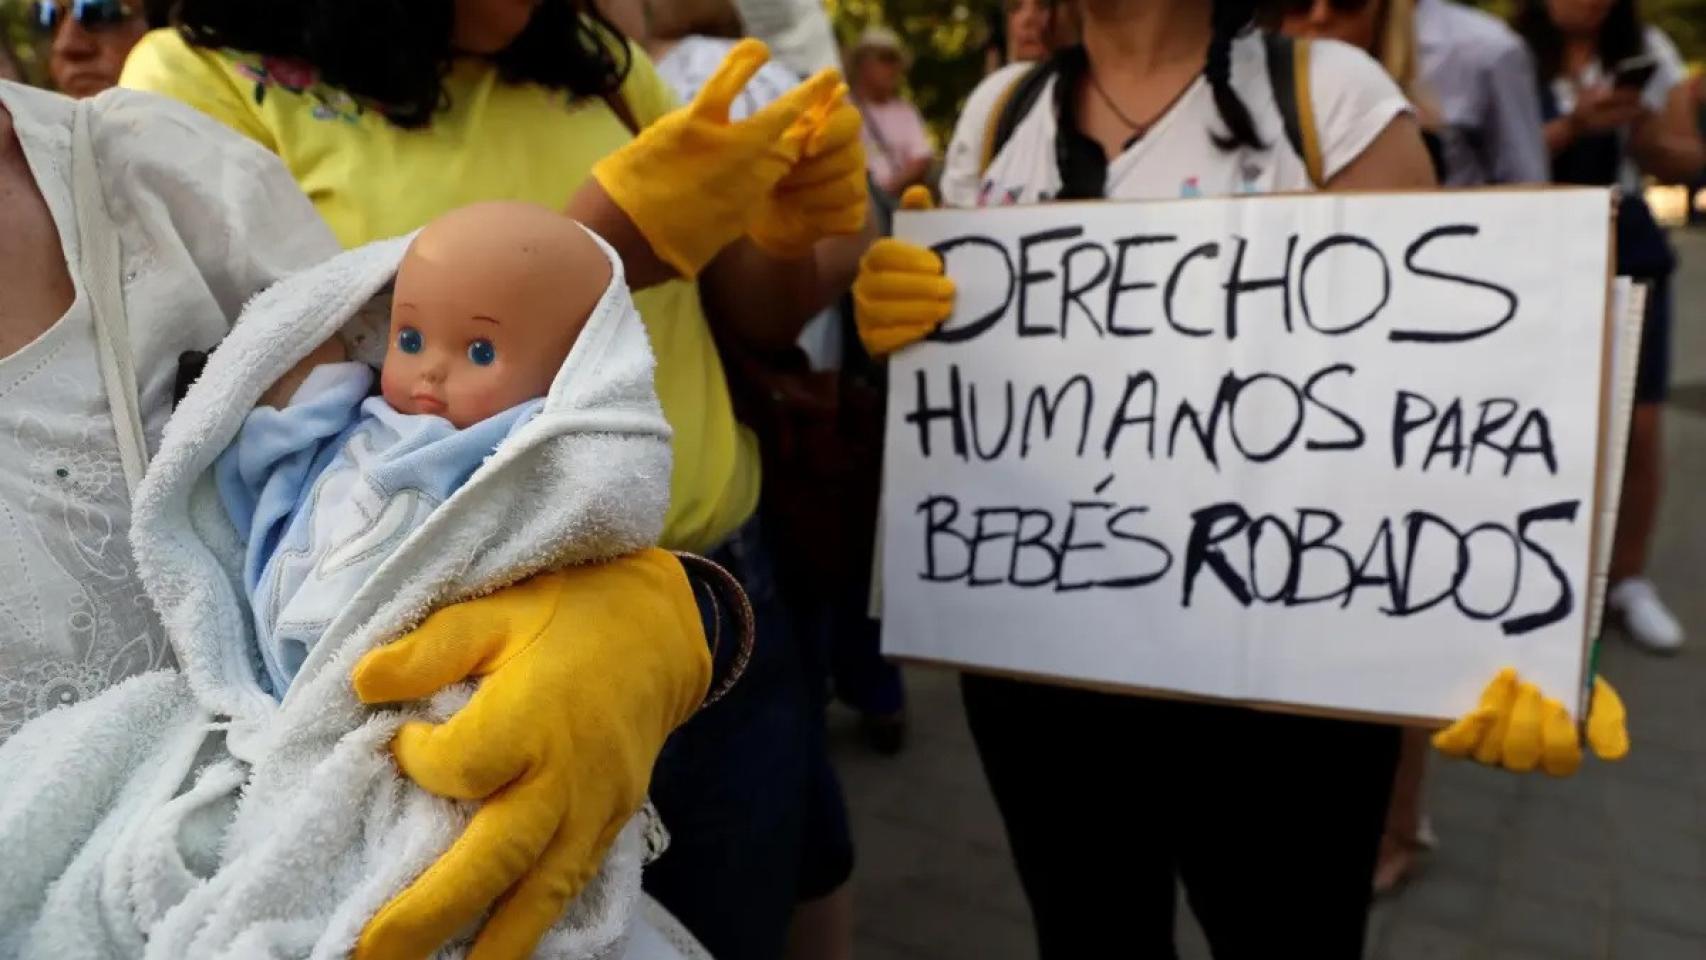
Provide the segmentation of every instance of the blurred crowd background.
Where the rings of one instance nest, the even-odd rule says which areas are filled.
[[[1049,50],[1076,40],[1078,27],[1070,5],[1030,0],[824,0],[844,60],[872,43],[892,44],[895,83],[902,98],[917,109],[937,153],[948,140],[968,94],[986,74],[1015,59],[1039,59]],[[57,32],[42,29],[38,0],[0,0],[0,74],[80,95],[95,91],[77,89],[79,71],[62,67],[69,75],[56,79],[50,66],[55,42],[65,64],[95,67],[87,72],[97,77],[122,66],[124,52],[152,25],[165,25],[171,0],[77,0],[92,13],[86,22],[115,21],[110,27],[92,32],[73,28]],[[1644,0],[1641,16],[1669,36],[1689,63],[1698,90],[1706,63],[1706,0]],[[1684,219],[1693,196],[1676,187],[1656,187],[1648,197],[1663,222],[1676,223]],[[1506,19],[1514,14],[1515,0],[1467,0],[1471,4]],[[684,25],[696,33],[713,32],[716,27],[694,14]],[[740,33],[744,25],[737,21],[727,24],[728,32]],[[753,12],[742,9],[745,20],[753,20]],[[743,5],[764,8],[765,1]]]
[[[826,0],[838,38],[845,49],[851,49],[868,26],[887,25],[911,54],[905,88],[939,142],[945,142],[968,94],[985,74],[1037,39],[1035,24],[1046,18],[1047,5],[1038,0]],[[31,25],[34,0],[0,0],[0,35],[18,70],[30,81],[47,82],[47,43]],[[1706,60],[1706,0],[1645,0],[1642,15],[1666,32],[1696,67]],[[137,22],[164,22],[166,0],[134,0],[130,5],[139,8]],[[1473,4],[1505,18],[1513,12],[1513,0],[1472,0]],[[1076,25],[1065,22],[1049,26],[1055,40],[1072,38]]]

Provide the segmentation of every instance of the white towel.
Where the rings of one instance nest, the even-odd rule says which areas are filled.
[[[315,345],[341,331],[357,356],[377,361],[386,346],[384,299],[409,237],[352,250],[257,296],[176,411],[136,498],[132,538],[139,569],[176,653],[180,671],[148,674],[28,725],[0,748],[0,958],[324,958],[347,956],[365,921],[448,848],[473,808],[431,797],[398,774],[385,748],[396,725],[412,717],[442,719],[468,694],[467,687],[405,709],[373,710],[358,703],[347,675],[361,654],[397,637],[439,606],[496,590],[545,569],[609,558],[656,542],[668,498],[669,431],[652,387],[653,356],[613,250],[614,277],[552,385],[542,413],[510,439],[385,562],[330,626],[279,704],[255,680],[251,621],[240,585],[241,545],[213,489],[212,466],[262,392]],[[638,903],[644,824],[639,816],[621,834],[598,875],[543,942],[537,956],[581,960],[620,956]]]

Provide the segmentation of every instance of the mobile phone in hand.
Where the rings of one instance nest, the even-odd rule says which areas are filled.
[[[1644,88],[1656,72],[1658,65],[1657,59],[1647,53],[1623,59],[1617,63],[1613,71],[1614,85],[1620,89],[1633,89],[1638,90]]]

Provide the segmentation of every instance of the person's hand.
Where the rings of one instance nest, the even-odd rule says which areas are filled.
[[[1578,88],[1576,105],[1569,118],[1572,129],[1578,135],[1603,133],[1618,130],[1636,121],[1645,112],[1638,90],[1610,86]]]
[[[811,131],[800,161],[765,198],[749,228],[750,238],[765,252],[782,259],[797,259],[810,254],[817,241],[829,236],[858,234],[866,225],[869,195],[866,178],[866,159],[861,137],[862,119],[856,107],[845,100],[845,87],[840,87],[837,97],[807,112]]]
[[[1432,742],[1442,753],[1517,772],[1530,772],[1538,767],[1555,776],[1571,775],[1584,758],[1575,725],[1561,702],[1543,696],[1533,684],[1520,681],[1515,671],[1509,668],[1500,672],[1486,688],[1476,709],[1435,735]],[[1629,750],[1625,708],[1616,692],[1603,677],[1596,677],[1588,714],[1587,741],[1596,756],[1609,761],[1621,759]]]
[[[697,709],[710,683],[710,655],[691,587],[679,562],[666,552],[651,550],[614,561],[544,573],[488,596],[442,608],[409,634],[364,656],[351,673],[356,692],[368,704],[422,699],[447,685],[478,676],[480,685],[467,705],[441,725],[413,721],[400,728],[390,747],[399,767],[416,784],[439,796],[483,803],[460,837],[444,855],[369,921],[356,946],[357,960],[426,957],[500,899],[467,955],[473,960],[525,957],[595,874],[614,838],[643,801],[654,763],[665,738]]]
[[[943,260],[934,252],[911,242],[886,237],[876,242],[862,259],[853,288],[857,331],[868,353],[879,358],[926,338],[951,315],[956,293],[954,282],[945,276]],[[905,191],[900,208],[908,210],[930,209],[929,189],[919,186]]]
[[[634,141],[595,164],[591,174],[616,205],[631,219],[658,257],[684,277],[693,277],[723,248],[744,234],[754,214],[800,160],[814,127],[813,111],[836,99],[843,84],[837,71],[822,71],[744,121],[730,122],[729,105],[769,57],[765,45],[749,38],[736,45],[690,105],[665,116],[638,134]]]

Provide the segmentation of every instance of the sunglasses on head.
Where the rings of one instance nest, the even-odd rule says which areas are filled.
[[[31,23],[39,33],[51,35],[68,17],[87,30],[99,30],[121,25],[130,21],[134,15],[133,9],[121,0],[37,0],[32,7]]]

